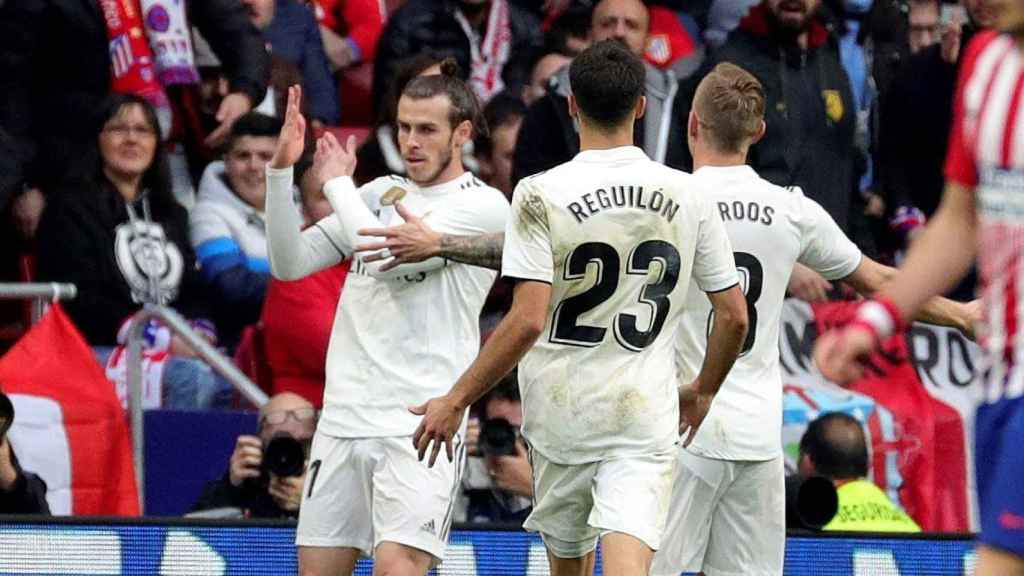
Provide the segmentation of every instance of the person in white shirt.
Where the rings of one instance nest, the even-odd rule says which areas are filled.
[[[328,350],[324,407],[312,445],[297,533],[301,575],[351,574],[360,555],[373,556],[377,573],[421,576],[442,560],[451,523],[453,497],[459,485],[463,456],[461,446],[452,460],[432,469],[418,462],[411,438],[419,419],[407,409],[447,390],[449,385],[471,362],[479,348],[478,316],[496,273],[438,258],[382,271],[382,265],[356,256],[337,310]],[[286,280],[300,278],[341,262],[352,253],[359,228],[400,223],[396,205],[451,234],[475,235],[501,232],[509,211],[506,198],[465,171],[458,151],[472,136],[480,108],[469,89],[447,69],[443,74],[417,78],[406,87],[398,104],[398,140],[410,178],[382,177],[357,190],[351,178],[356,163],[354,140],[342,146],[329,133],[318,141],[313,170],[335,212],[300,233],[301,219],[292,202],[292,167],[302,154],[305,120],[299,112],[300,88],[290,88],[286,117],[276,153],[267,170],[267,219],[270,265],[275,277]]]
[[[622,45],[612,41],[594,44],[575,59],[570,68],[570,110],[580,123],[581,152],[571,161],[521,181],[514,192],[512,212],[506,227],[502,274],[517,281],[512,309],[450,392],[414,409],[424,417],[414,436],[422,458],[434,443],[429,459],[433,466],[443,444],[450,460],[465,410],[517,364],[523,405],[522,433],[528,444],[534,472],[535,506],[524,527],[542,533],[553,575],[591,574],[596,544],[601,539],[604,574],[647,574],[653,552],[660,545],[675,468],[675,451],[681,423],[696,428],[739,351],[746,329],[746,311],[725,229],[715,209],[695,187],[691,176],[654,162],[632,144],[634,120],[645,110],[643,62]],[[673,350],[674,335],[692,277],[716,311],[704,366],[691,384],[696,393],[681,407]]]
[[[736,65],[720,63],[698,86],[688,126],[688,140],[695,162],[694,177],[724,223],[732,246],[748,308],[749,328],[741,355],[727,376],[693,442],[677,451],[680,473],[675,483],[663,548],[655,555],[651,575],[664,576],[697,571],[709,576],[736,575],[766,576],[782,574],[785,543],[784,468],[781,437],[783,392],[778,347],[782,307],[790,274],[798,261],[829,280],[844,280],[862,293],[871,294],[896,272],[862,255],[823,208],[796,188],[782,188],[760,178],[745,162],[749,147],[764,134],[765,95],[759,80]],[[680,378],[686,380],[699,372],[705,352],[711,307],[691,294],[683,305],[684,312],[676,344]],[[977,305],[967,306],[939,299],[931,304],[923,320],[969,329],[971,319],[980,310]]]

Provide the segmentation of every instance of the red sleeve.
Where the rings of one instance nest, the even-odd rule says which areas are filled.
[[[946,180],[968,188],[974,188],[978,182],[977,167],[975,161],[975,155],[968,142],[964,130],[965,119],[964,102],[964,88],[974,71],[978,56],[997,34],[988,32],[978,34],[966,48],[960,64],[953,108],[953,118],[945,165]]]
[[[347,36],[360,48],[363,63],[373,61],[377,48],[378,41],[383,29],[382,0],[344,0],[342,8],[342,17],[348,32]]]

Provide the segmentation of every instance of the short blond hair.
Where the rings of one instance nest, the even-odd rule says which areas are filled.
[[[700,83],[696,91],[693,107],[704,134],[715,148],[727,153],[740,153],[759,132],[765,114],[765,96],[763,86],[754,76],[739,66],[726,62],[717,65]]]

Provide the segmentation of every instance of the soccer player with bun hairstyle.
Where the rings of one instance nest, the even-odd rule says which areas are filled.
[[[620,43],[605,40],[586,49],[571,63],[569,109],[580,125],[580,152],[573,160],[518,182],[505,235],[502,274],[516,282],[512,309],[449,392],[415,408],[424,416],[415,435],[420,452],[434,464],[442,445],[451,455],[465,407],[480,398],[517,364],[523,404],[522,434],[528,442],[534,477],[535,506],[523,526],[542,535],[554,576],[592,574],[595,548],[600,540],[604,575],[648,574],[652,553],[662,545],[680,427],[698,428],[716,391],[738,354],[746,328],[746,309],[723,224],[690,175],[656,163],[633,144],[633,125],[645,110],[643,62]],[[703,369],[685,384],[696,392],[680,407],[673,346],[675,330],[689,290],[711,301],[715,313]]]
[[[323,411],[312,443],[296,537],[302,576],[351,574],[359,556],[373,556],[376,573],[421,576],[443,559],[464,462],[463,427],[456,427],[451,457],[430,468],[419,462],[412,438],[419,418],[408,409],[440,394],[468,367],[479,347],[479,314],[496,273],[440,258],[392,266],[386,249],[372,261],[355,254],[337,310],[328,350]],[[413,78],[405,87],[397,104],[397,140],[408,177],[384,176],[356,189],[352,177],[356,164],[354,138],[342,145],[329,132],[317,141],[312,172],[335,212],[300,232],[302,222],[292,203],[293,164],[301,157],[306,122],[299,111],[301,89],[291,88],[285,120],[275,155],[267,169],[267,208],[268,248],[272,272],[277,279],[297,279],[335,265],[353,253],[361,229],[391,226],[411,217],[454,236],[501,233],[510,207],[504,195],[464,170],[460,150],[479,128],[480,104],[449,63],[443,63],[439,74]]]
[[[739,357],[719,391],[692,443],[676,450],[679,473],[674,486],[663,547],[654,558],[651,574],[665,576],[698,571],[710,576],[739,574],[782,575],[785,543],[784,471],[781,438],[783,392],[778,347],[783,301],[790,274],[799,262],[831,280],[844,280],[866,295],[878,289],[895,271],[865,257],[821,206],[805,196],[799,188],[781,188],[759,177],[745,162],[749,148],[764,134],[765,93],[757,78],[736,65],[718,64],[699,84],[688,121],[688,142],[695,161],[694,179],[724,224],[741,278],[750,326]],[[701,368],[708,342],[707,327],[713,312],[709,304],[692,290],[682,304],[683,316],[676,342],[677,364],[683,382],[693,377]],[[923,318],[967,330],[976,307],[939,299],[928,306]]]
[[[946,166],[946,187],[939,209],[912,246],[901,270],[876,296],[861,305],[851,323],[821,336],[815,345],[814,360],[825,376],[837,382],[849,382],[862,376],[865,358],[887,338],[906,329],[907,320],[929,297],[950,290],[966,273],[976,258],[985,310],[984,355],[979,372],[984,395],[975,417],[975,474],[981,525],[976,573],[980,576],[1024,576],[1024,495],[1019,486],[1024,473],[1024,453],[1019,446],[1024,434],[1024,325],[1021,307],[1024,297],[1024,118],[1021,114],[1024,73],[1024,4],[1018,0],[990,0],[984,5],[994,17],[996,30],[976,34],[961,59]]]

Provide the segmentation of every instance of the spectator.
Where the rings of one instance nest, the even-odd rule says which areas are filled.
[[[532,68],[529,85],[524,88],[522,99],[527,105],[531,105],[546,94],[552,78],[572,61],[572,57],[558,52],[550,52],[540,57]]]
[[[265,168],[274,152],[282,123],[277,119],[252,111],[238,120],[232,127],[223,160],[211,163],[200,181],[197,205],[190,214],[191,241],[196,253],[203,279],[207,283],[220,311],[218,318],[223,341],[234,344],[243,326],[254,323],[259,320],[270,274],[267,257],[264,218],[266,188]]]
[[[546,28],[544,53],[557,53],[572,57],[580,53],[591,44],[591,28],[592,8],[590,0],[576,0],[563,11],[552,18],[550,12],[545,20],[545,24],[550,23],[550,27]]]
[[[481,167],[481,177],[488,184],[504,193],[511,202],[512,194],[512,166],[517,137],[527,109],[521,100],[509,94],[499,94],[486,105],[483,114],[490,134],[478,136],[474,150]]]
[[[295,467],[298,473],[294,475],[280,476],[267,469],[274,464],[266,458],[268,445],[274,439],[284,436],[297,441],[303,448],[308,459],[309,447],[316,427],[317,411],[310,403],[296,394],[284,393],[273,396],[260,410],[258,436],[246,435],[239,436],[229,462],[228,469],[222,478],[208,483],[199,499],[192,508],[193,512],[231,508],[239,509],[242,516],[249,518],[297,518],[301,498],[306,466]]]
[[[526,176],[542,171],[569,160],[579,151],[577,130],[568,110],[568,96],[569,92],[568,67],[564,67],[552,81],[547,94],[532,105],[525,119],[517,142],[513,172],[513,183]],[[643,117],[637,124],[635,139],[648,155],[655,160],[676,167],[685,147],[684,117],[673,114],[674,96],[678,87],[677,80],[673,71],[663,71],[645,63],[647,108]],[[592,35],[595,42],[611,39],[621,42],[637,55],[644,53],[649,21],[647,9],[640,0],[601,0],[594,8],[592,19]]]
[[[511,523],[521,525],[532,509],[533,477],[525,443],[519,431],[522,424],[522,405],[515,370],[480,401],[480,419],[471,419],[467,433],[467,468],[463,483],[462,503],[466,506],[466,521]]]
[[[415,77],[441,74],[441,60],[426,54],[419,54],[399,64],[391,81],[378,113],[379,120],[369,137],[359,149],[357,155],[358,161],[354,178],[358,186],[390,174],[405,175],[405,166],[398,147],[395,132],[395,126],[398,99],[407,84]]]
[[[263,355],[269,370],[272,394],[292,392],[301,396],[318,408],[322,407],[325,382],[326,357],[332,324],[351,261],[347,260],[341,264],[321,271],[299,280],[285,281],[271,278],[268,288],[261,321],[263,328]],[[333,211],[323,192],[321,183],[312,182],[302,187],[301,194],[304,220],[307,227],[330,215]]]
[[[806,195],[821,204],[843,230],[867,252],[871,252],[872,242],[869,236],[856,233],[861,228],[860,199],[856,184],[860,176],[856,169],[855,135],[857,123],[855,105],[848,78],[841,65],[838,44],[818,15],[821,0],[765,0],[751,10],[721,48],[705,63],[708,71],[720,62],[733,62],[753,74],[765,88],[767,133],[751,149],[748,163],[764,178],[779,186],[800,186]],[[680,94],[680,103],[674,112],[680,118],[687,118],[697,83],[702,75],[698,75]],[[687,152],[684,164],[687,169],[692,162]]]
[[[319,124],[336,125],[340,122],[341,108],[336,85],[333,79],[315,16],[309,7],[294,0],[242,0],[242,4],[247,8],[251,21],[262,33],[272,55],[279,57],[297,67],[302,77],[302,84],[312,119]],[[281,111],[275,108],[270,114],[280,116]]]
[[[880,163],[885,197],[891,209],[890,225],[898,237],[898,246],[904,246],[936,210],[944,190],[943,168],[952,118],[953,95],[958,74],[961,50],[979,30],[991,27],[994,22],[993,12],[985,7],[987,0],[963,0],[968,20],[965,24],[955,17],[943,26],[941,43],[924,48],[914,55],[895,77],[883,104],[880,126]],[[959,300],[973,299],[976,277],[972,272],[949,296]]]
[[[47,485],[38,475],[22,470],[8,438],[7,433],[14,421],[14,408],[9,398],[0,391],[0,514],[35,514],[50,515],[50,510],[46,499]]]
[[[375,63],[373,92],[376,101],[380,102],[392,77],[396,74],[399,63],[417,54],[425,53],[438,58],[453,56],[462,70],[468,74],[468,82],[478,97],[485,102],[505,88],[519,94],[529,81],[530,65],[543,44],[540,22],[531,14],[505,0],[410,0],[389,18],[379,44]]]
[[[966,24],[952,19],[942,29],[942,42],[919,50],[899,73],[886,97],[881,124],[882,165],[888,199],[893,208],[919,209],[925,217],[930,217],[937,207],[943,191],[943,166],[951,123],[951,112],[961,50],[980,29],[992,27],[993,21],[992,11],[982,8],[986,0],[964,0],[968,18]]]
[[[832,481],[838,492],[838,510],[832,520],[824,526],[824,530],[871,532],[920,532],[919,526],[902,510],[887,497],[885,493],[868,479],[868,451],[862,427],[856,419],[844,413],[832,412],[821,416],[811,422],[801,439],[798,472],[801,477],[822,476]]]
[[[910,0],[908,8],[908,42],[911,54],[916,54],[929,47],[939,43],[942,28],[940,24],[940,0]]]
[[[365,62],[372,62],[375,58],[378,41],[383,29],[384,14],[381,0],[313,0],[326,54],[333,70],[338,71]]]
[[[68,314],[105,364],[109,359],[108,374],[119,366],[123,372],[123,350],[113,348],[125,344],[130,319],[144,303],[170,306],[189,319],[212,343],[217,338],[208,317],[208,302],[189,242],[187,213],[172,197],[165,149],[159,144],[159,125],[154,108],[140,96],[115,94],[101,102],[89,160],[82,164],[90,167],[56,193],[44,214],[38,234],[38,274],[42,281],[75,283],[78,296],[64,305]],[[163,406],[181,409],[227,406],[231,400],[231,387],[212,372],[182,340],[154,322],[146,329],[148,348],[161,358]],[[163,353],[170,353],[163,365]]]
[[[198,77],[193,71],[190,38],[177,38],[178,27],[163,34],[150,24],[167,20],[123,13],[123,6],[139,5],[102,0],[83,2],[79,0],[22,0],[0,3],[0,90],[6,101],[0,109],[0,127],[8,133],[17,149],[15,168],[33,188],[16,198],[16,211],[22,212],[22,229],[34,232],[43,208],[41,192],[49,194],[95,144],[93,128],[89,122],[101,102],[110,92],[143,94],[155,101],[168,101],[173,111],[175,142],[200,145],[205,133],[188,121],[187,104]],[[263,99],[268,65],[262,42],[236,0],[195,0],[158,5],[173,24],[186,16],[177,10],[187,9],[187,17],[209,39],[229,75],[230,93],[217,110],[219,124],[207,139],[210,144],[219,144],[233,121]],[[187,51],[162,49],[165,41],[183,42]],[[111,40],[121,47],[116,67],[111,58]],[[142,37],[129,37],[128,30],[133,24],[147,33]],[[109,9],[111,27],[103,17],[102,7]],[[156,53],[155,61],[140,58],[150,52]]]

